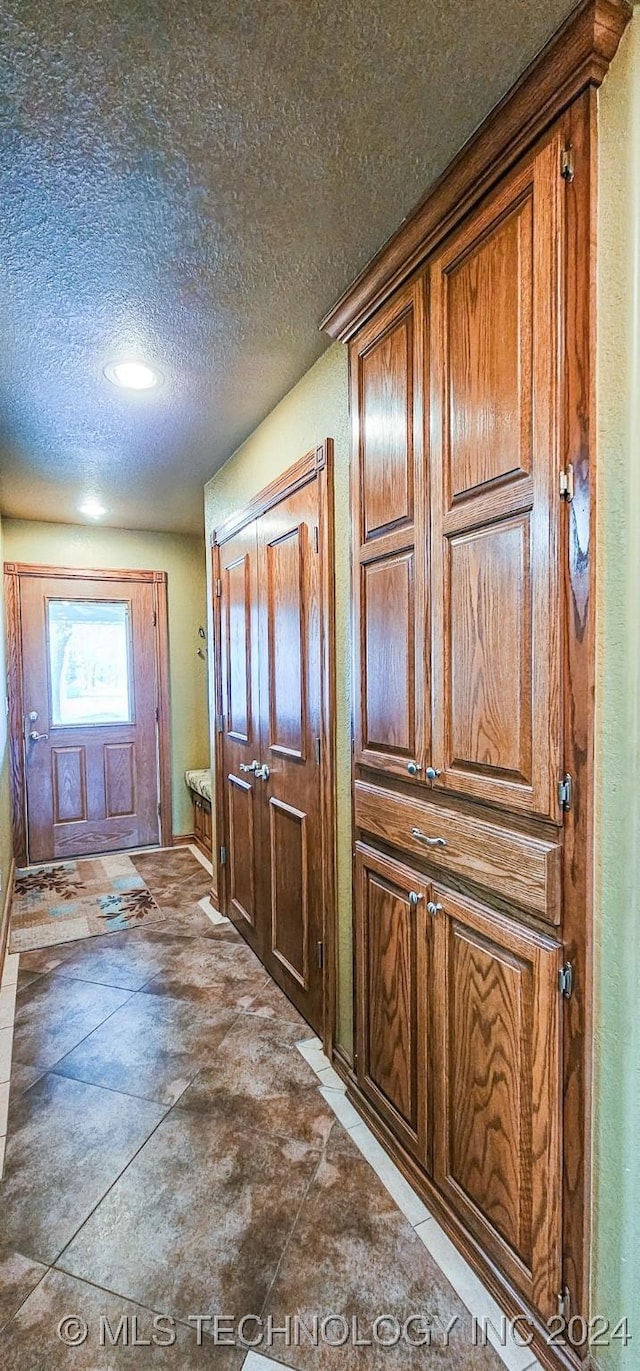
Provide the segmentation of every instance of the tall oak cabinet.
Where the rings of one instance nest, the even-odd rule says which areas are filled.
[[[536,1331],[535,1351],[546,1365],[576,1365],[585,1347],[548,1345],[547,1322],[559,1314],[588,1316],[589,1122],[593,628],[592,471],[596,92],[630,15],[625,3],[584,3],[325,321],[325,328],[349,343],[352,431],[354,917],[356,1041],[350,1095],[509,1313],[527,1310]]]

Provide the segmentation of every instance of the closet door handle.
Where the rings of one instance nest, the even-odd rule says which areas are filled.
[[[408,897],[410,906],[415,909],[424,898],[422,894],[414,891],[410,891]]]
[[[433,916],[442,911],[443,907],[440,903],[429,901],[427,904],[427,909],[429,914]]]
[[[435,780],[442,774],[440,769],[435,768],[432,766],[428,766],[425,774],[427,779],[431,781]]]
[[[257,779],[268,780],[270,773],[269,767],[265,764],[264,764],[256,768],[255,774]]]
[[[259,770],[259,764],[257,760],[253,760],[250,764],[240,763],[239,768],[240,771],[246,773],[257,773]]]
[[[418,827],[412,827],[411,832],[413,837],[414,837],[425,843],[428,847],[447,847],[447,842],[443,838],[426,835]]]

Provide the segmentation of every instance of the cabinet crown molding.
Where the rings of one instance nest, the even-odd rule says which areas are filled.
[[[321,321],[320,328],[336,340],[347,341],[377,309],[421,264],[458,222],[586,87],[601,85],[634,9],[626,0],[583,0],[480,126],[410,214]]]

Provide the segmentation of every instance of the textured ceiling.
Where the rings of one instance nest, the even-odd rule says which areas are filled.
[[[109,511],[106,523],[133,528],[197,530],[202,526],[202,485],[317,357],[325,344],[316,322],[391,232],[572,7],[563,0],[321,0],[2,0],[0,65],[0,509],[9,516],[78,521],[77,500],[89,490],[102,496]],[[153,361],[164,373],[161,387],[143,395],[119,391],[103,378],[104,364],[135,352]]]

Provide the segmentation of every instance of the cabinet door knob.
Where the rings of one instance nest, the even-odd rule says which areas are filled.
[[[409,904],[415,908],[421,902],[423,898],[423,894],[413,891],[409,891]]]
[[[425,773],[428,780],[432,781],[438,778],[441,774],[441,770],[437,769],[432,766],[428,766]]]
[[[427,902],[427,909],[430,915],[435,916],[439,912],[441,912],[443,908],[442,904],[432,901]]]
[[[412,762],[407,763],[407,770],[410,775],[415,776],[421,772],[422,768],[421,764],[414,761],[410,761]]]
[[[430,836],[425,834],[418,827],[412,827],[411,832],[412,836],[423,842],[428,846],[433,847],[447,847],[447,841],[441,837]]]

